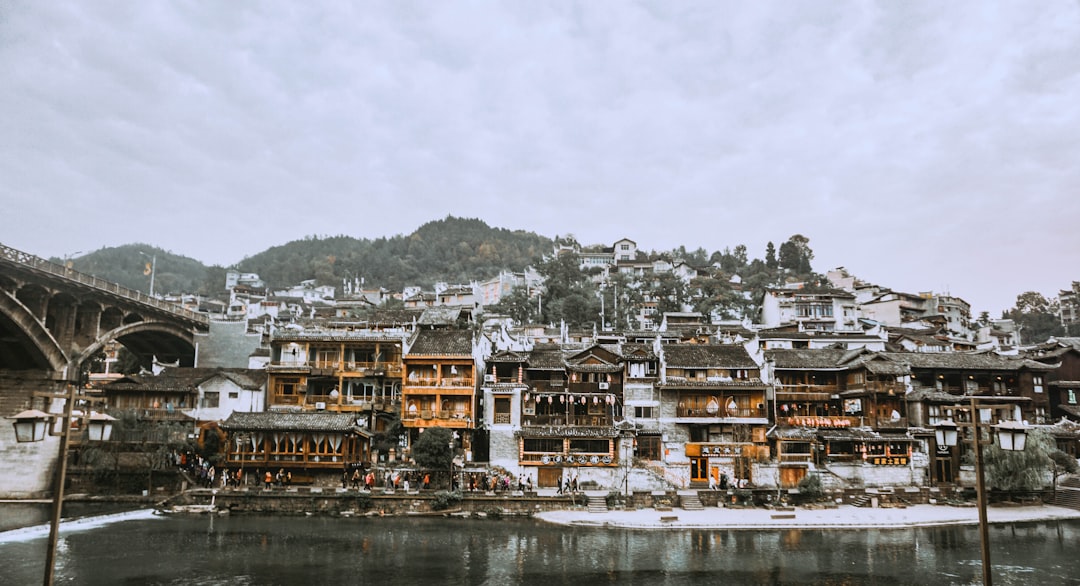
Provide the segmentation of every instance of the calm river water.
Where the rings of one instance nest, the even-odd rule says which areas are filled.
[[[559,527],[532,520],[480,520],[437,518],[346,518],[254,516],[208,517],[160,517],[144,511],[85,520],[65,526],[58,547],[57,583],[94,585],[331,584],[417,585],[598,584],[692,585],[705,584],[974,584],[981,580],[977,528],[973,527],[856,531],[822,530],[749,531],[714,530],[660,531]],[[991,527],[995,584],[1080,584],[1080,522],[1070,521]],[[27,585],[41,583],[48,527],[39,526],[0,533],[0,584]]]

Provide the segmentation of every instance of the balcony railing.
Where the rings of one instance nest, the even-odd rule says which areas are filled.
[[[726,407],[722,407],[714,410],[711,414],[708,408],[704,407],[677,407],[677,417],[684,418],[755,418],[768,417],[764,407],[758,408],[742,408],[730,409]]]
[[[856,417],[830,416],[791,416],[778,418],[778,423],[796,427],[829,428],[840,428],[856,426],[860,425],[860,418]]]
[[[595,427],[609,427],[613,424],[612,417],[605,415],[579,415],[575,416],[555,415],[535,415],[523,417],[523,425],[528,426],[572,426]]]
[[[445,388],[474,388],[475,379],[470,377],[459,377],[438,379],[434,377],[408,377],[405,382],[406,386],[415,388],[422,387]]]

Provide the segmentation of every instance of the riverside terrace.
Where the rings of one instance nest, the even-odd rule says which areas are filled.
[[[626,496],[602,490],[584,490],[570,494],[550,490],[447,493],[434,490],[374,490],[315,487],[278,487],[269,489],[242,487],[234,488],[189,490],[156,503],[159,510],[197,506],[220,513],[235,513],[343,515],[401,515],[482,514],[492,516],[537,516],[553,522],[576,524],[624,524],[629,527],[656,522],[665,527],[693,526],[746,527],[829,526],[843,527],[898,526],[920,522],[955,523],[977,523],[977,511],[968,491],[945,492],[935,488],[912,488],[897,492],[873,489],[829,491],[822,500],[795,505],[797,494],[784,494],[779,505],[774,490],[697,490],[639,491]],[[991,503],[991,522],[1048,519],[1080,519],[1080,487],[1059,486],[1058,505],[1044,505],[1032,495],[1019,502]],[[1049,494],[1041,496],[1048,502],[1054,498]]]

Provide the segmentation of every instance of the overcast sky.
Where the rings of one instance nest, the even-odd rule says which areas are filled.
[[[720,2],[318,2],[106,2],[13,0],[0,3],[0,243],[47,258],[142,241],[207,263],[229,265],[272,246],[313,235],[394,236],[449,215],[480,218],[495,227],[527,230],[550,236],[572,234],[588,245],[629,237],[646,250],[747,247],[752,259],[799,232],[809,238],[818,272],[842,265],[859,278],[905,292],[949,292],[996,316],[1027,289],[1051,295],[1080,277],[1080,6],[1076,0],[1028,2]]]

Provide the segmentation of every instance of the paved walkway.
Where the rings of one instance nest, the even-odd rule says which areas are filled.
[[[698,511],[689,511],[677,508],[667,511],[648,509],[591,513],[584,510],[569,510],[538,513],[535,517],[548,522],[565,525],[651,529],[837,529],[908,528],[948,525],[967,525],[978,524],[978,511],[976,507],[957,507],[945,505],[915,505],[904,508],[861,508],[843,504],[836,509],[805,509],[797,506],[794,511],[782,511],[759,508],[749,509],[708,508]],[[1000,507],[994,506],[988,508],[988,522],[993,523],[1008,523],[1074,519],[1080,519],[1080,511],[1062,507],[1041,505]]]

